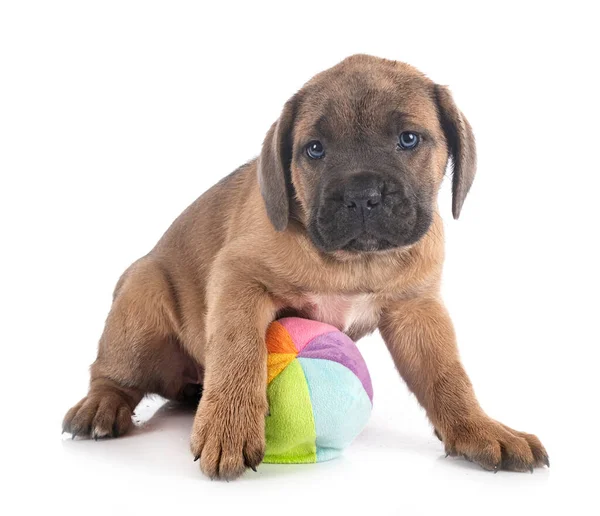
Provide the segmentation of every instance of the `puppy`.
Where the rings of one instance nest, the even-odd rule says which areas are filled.
[[[153,250],[128,268],[118,282],[92,371],[88,395],[66,413],[63,429],[74,436],[117,437],[132,427],[131,414],[146,392],[177,400],[193,398],[203,389],[191,436],[191,451],[206,476],[231,479],[262,462],[265,447],[264,424],[268,409],[265,333],[269,323],[279,316],[296,315],[332,324],[356,340],[378,328],[400,373],[426,412],[448,454],[461,455],[488,470],[528,471],[548,463],[547,453],[536,436],[514,430],[488,417],[479,405],[459,359],[453,326],[440,297],[440,279],[444,256],[444,236],[436,198],[449,159],[453,161],[452,212],[457,219],[475,175],[476,151],[472,129],[446,88],[436,84],[407,64],[357,54],[316,76],[286,103],[280,116],[268,132],[259,158],[247,163],[206,192],[179,216]]]

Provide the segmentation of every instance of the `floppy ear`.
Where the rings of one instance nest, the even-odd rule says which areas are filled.
[[[447,142],[453,165],[452,192],[452,210],[454,219],[458,219],[465,199],[474,179],[476,168],[476,149],[474,136],[470,124],[464,116],[458,109],[448,89],[444,86],[435,85],[435,90],[437,103],[439,108],[441,123]]]
[[[295,96],[286,103],[278,121],[273,124],[267,134],[258,161],[258,176],[260,191],[264,201],[269,219],[277,231],[285,231],[289,218],[289,199],[292,191],[290,166],[292,159],[292,150],[293,144],[292,131],[296,108],[296,101]]]

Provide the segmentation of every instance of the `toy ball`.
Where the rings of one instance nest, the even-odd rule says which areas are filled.
[[[268,387],[267,392],[270,414],[266,419],[266,450],[264,463],[312,463],[330,460],[336,457],[355,439],[365,426],[370,416],[373,396],[372,384],[365,362],[355,344],[347,335],[330,325],[306,319],[290,317],[274,321],[267,330],[266,341],[268,349]]]

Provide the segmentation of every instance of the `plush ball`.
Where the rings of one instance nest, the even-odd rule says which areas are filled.
[[[371,381],[365,362],[353,341],[346,335],[330,325],[310,320],[290,317],[277,320],[269,326],[266,338],[268,350],[268,397],[270,414],[266,419],[266,451],[264,463],[311,463],[330,460],[338,456],[364,428],[371,413],[373,393]]]

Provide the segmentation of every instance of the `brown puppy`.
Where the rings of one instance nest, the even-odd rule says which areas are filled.
[[[182,213],[151,252],[133,264],[119,280],[91,375],[90,393],[67,413],[63,428],[74,435],[98,437],[122,435],[131,425],[131,414],[145,393],[156,393],[171,399],[188,399],[204,389],[193,427],[190,446],[202,469],[210,477],[233,478],[260,464],[264,451],[264,423],[267,412],[265,329],[278,316],[294,314],[334,324],[355,340],[379,328],[400,373],[425,409],[448,454],[462,455],[489,470],[505,469],[523,471],[549,463],[546,452],[537,437],[511,429],[489,418],[477,403],[472,386],[459,360],[452,324],[438,293],[444,255],[443,230],[435,199],[450,157],[453,162],[453,215],[457,219],[475,173],[475,145],[471,129],[447,90],[406,64],[357,54],[315,77],[287,102],[280,117],[268,132],[260,157],[223,179]]]

